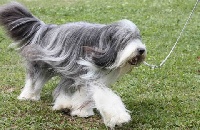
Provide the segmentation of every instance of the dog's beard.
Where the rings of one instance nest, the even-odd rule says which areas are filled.
[[[138,55],[132,58],[133,59],[128,60],[128,63],[131,65],[137,66],[141,64],[145,59],[145,56],[141,55]]]
[[[129,42],[124,48],[124,49],[119,52],[116,60],[114,64],[110,67],[108,68],[112,69],[124,66],[127,63],[133,66],[137,66],[141,64],[145,59],[146,55],[146,48],[144,44],[143,45],[140,38],[136,38],[138,39],[135,39]]]

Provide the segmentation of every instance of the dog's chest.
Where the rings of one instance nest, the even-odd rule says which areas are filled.
[[[128,64],[124,65],[124,66],[117,69],[113,71],[112,71],[103,77],[102,79],[105,84],[110,85],[117,81],[120,77],[129,72],[130,72],[133,67],[129,64]]]

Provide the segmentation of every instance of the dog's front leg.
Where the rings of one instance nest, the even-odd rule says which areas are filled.
[[[104,121],[105,125],[111,128],[114,128],[116,124],[117,125],[121,125],[123,123],[125,123],[131,120],[130,114],[129,114],[127,109],[125,107],[119,96],[118,96],[110,89],[103,84],[98,82],[95,82],[91,84],[93,95],[93,99],[95,103],[95,106],[102,116]]]

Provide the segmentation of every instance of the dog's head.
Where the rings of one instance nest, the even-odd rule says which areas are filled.
[[[118,53],[116,60],[112,66],[110,67],[118,68],[116,67],[120,67],[126,64],[127,63],[134,66],[138,66],[139,65],[145,60],[146,54],[147,53],[145,45],[143,44],[142,43],[140,39],[136,39],[128,43],[126,47]]]
[[[147,53],[145,45],[142,43],[139,29],[137,27],[135,24],[128,20],[121,20],[121,21],[108,25],[102,28],[102,32],[100,36],[99,43],[99,44],[96,48],[90,49],[92,48],[87,48],[91,53],[92,51],[91,57],[93,63],[97,66],[101,68],[111,69],[115,69],[123,66],[128,63],[129,64],[134,66],[138,66],[139,65],[143,62],[145,58]]]

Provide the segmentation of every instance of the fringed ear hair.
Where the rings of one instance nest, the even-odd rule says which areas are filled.
[[[100,49],[96,47],[82,46],[82,48],[84,52],[86,55],[86,56],[90,57],[93,63],[98,66],[102,68],[107,67],[109,63],[110,66],[110,61],[112,61],[113,57],[112,59],[112,55],[110,58],[109,49],[107,51],[105,50]]]
[[[108,67],[109,66],[113,64],[114,63],[117,56],[117,52],[114,49],[110,48],[106,50],[102,50],[98,48],[88,47],[89,46],[84,46],[82,47],[87,56],[91,57],[93,63],[98,66],[102,68]]]
[[[83,51],[85,52],[87,56],[101,55],[105,53],[105,51],[95,47],[83,46],[82,47]]]

